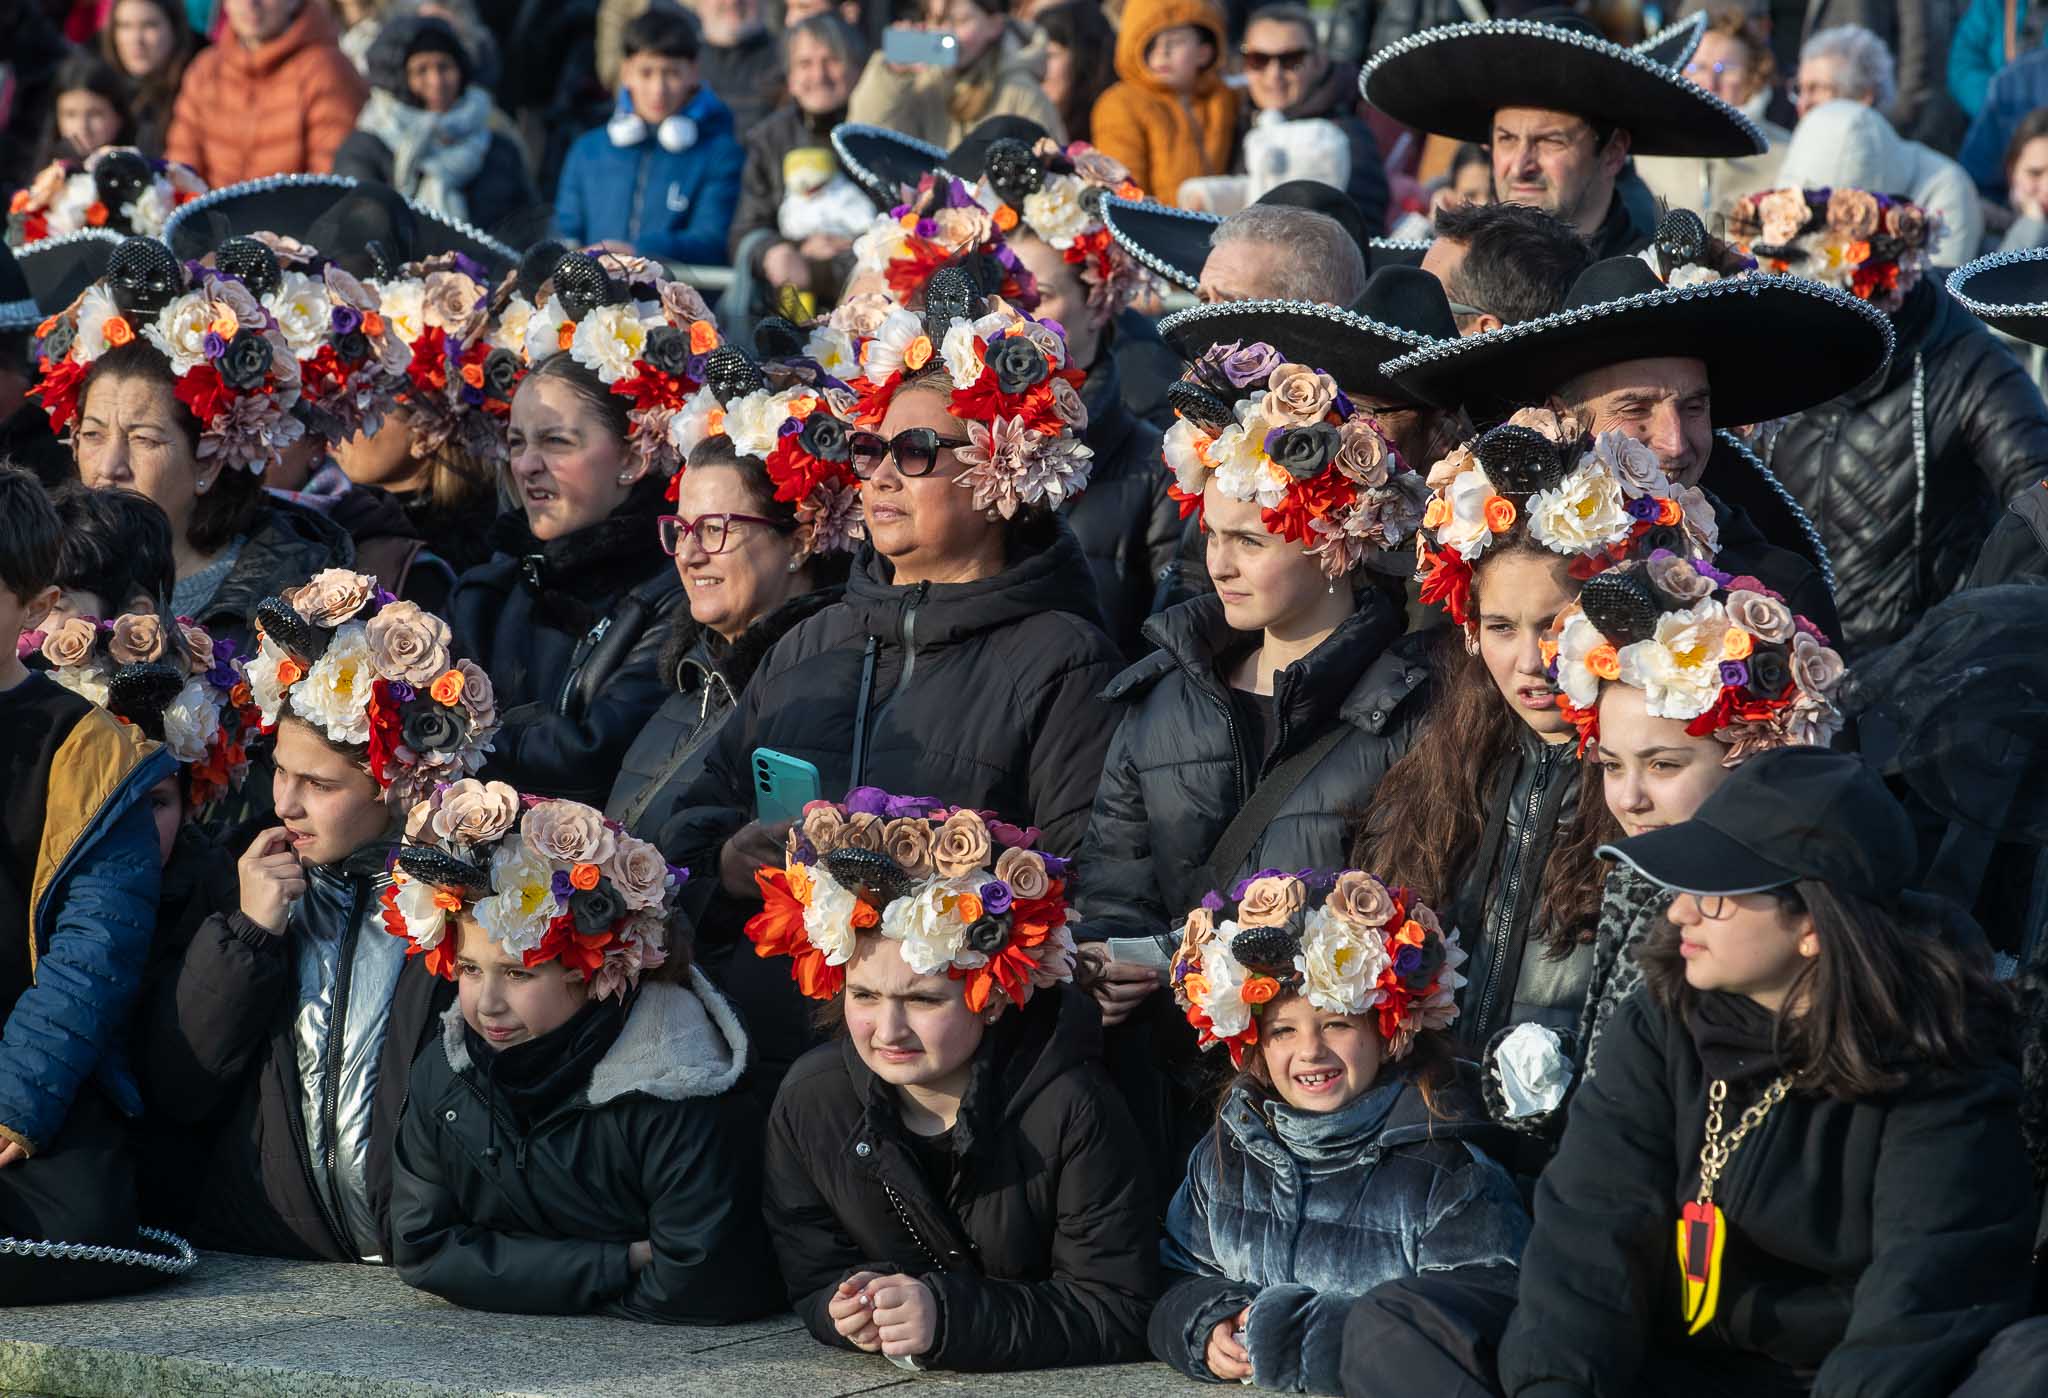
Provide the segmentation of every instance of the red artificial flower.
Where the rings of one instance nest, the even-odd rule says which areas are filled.
[[[195,366],[180,377],[174,389],[175,395],[203,426],[210,423],[228,408],[235,395],[223,382],[217,370],[209,362]]]
[[[1685,729],[1689,736],[1707,737],[1734,722],[1768,723],[1793,702],[1796,695],[1796,684],[1789,682],[1776,699],[1757,699],[1745,697],[1745,691],[1729,686],[1723,686],[1713,706],[1690,722]]]
[[[427,327],[412,346],[412,357],[406,371],[416,390],[423,394],[436,394],[445,392],[448,383],[445,353],[446,335],[440,327]]]
[[[1170,499],[1178,505],[1180,518],[1185,519],[1191,514],[1201,517],[1204,511],[1204,498],[1202,494],[1185,492],[1176,484],[1170,482],[1166,490]]]
[[[1422,557],[1424,571],[1420,584],[1419,598],[1425,605],[1442,605],[1455,625],[1466,625],[1470,615],[1470,592],[1473,575],[1472,567],[1460,556],[1450,549],[1438,554],[1425,550]]]
[[[422,955],[428,974],[447,980],[455,980],[456,962],[455,938],[445,933],[433,948],[422,948],[411,936],[405,920],[396,905],[398,891],[395,884],[386,887],[379,900],[383,909],[382,920],[386,932],[407,941],[407,956]]]
[[[77,414],[79,394],[89,366],[70,359],[54,363],[46,362],[40,382],[29,392],[30,396],[39,397],[48,416],[53,432],[63,430]]]
[[[36,212],[25,217],[22,224],[22,240],[24,244],[38,241],[48,236],[48,221],[46,213]],[[26,191],[22,191],[20,197],[26,196]]]
[[[823,484],[853,479],[847,464],[824,461],[803,448],[800,436],[794,434],[779,439],[775,448],[764,461],[775,486],[774,498],[779,502],[794,503],[812,496]]]
[[[687,377],[664,374],[647,365],[644,361],[635,361],[635,373],[613,383],[610,390],[614,394],[632,399],[634,410],[641,411],[657,407],[679,412],[700,385]]]
[[[1261,520],[1268,531],[1288,541],[1306,544],[1315,542],[1315,534],[1311,526],[1314,520],[1325,518],[1352,501],[1354,491],[1351,482],[1332,467],[1305,481],[1295,481],[1288,489],[1279,508],[1261,509]]]
[[[596,934],[578,933],[573,915],[562,914],[551,920],[546,933],[538,946],[523,953],[523,962],[529,968],[541,965],[551,960],[559,960],[565,969],[581,973],[587,980],[602,967],[606,951],[614,942],[614,932],[609,930]]]
[[[367,713],[369,731],[367,761],[372,775],[381,788],[388,788],[397,773],[396,749],[402,744],[402,717],[388,681],[380,679],[373,683]]]
[[[1055,879],[1041,899],[1016,901],[1011,908],[1011,935],[1001,950],[991,955],[983,966],[969,970],[954,969],[952,976],[965,982],[964,1002],[970,1011],[979,1015],[986,1008],[994,988],[999,986],[1012,1003],[1022,1003],[1029,993],[1030,977],[1038,962],[1029,952],[1039,947],[1065,920],[1064,883]]]
[[[889,375],[881,385],[877,386],[863,374],[857,377],[852,386],[857,398],[854,420],[857,425],[865,427],[877,426],[886,416],[892,398],[903,379],[899,372]]]
[[[891,259],[886,270],[886,281],[899,302],[909,302],[920,292],[936,272],[952,261],[945,249],[931,240],[911,234],[906,240],[907,249],[904,255]]]
[[[829,999],[841,989],[844,979],[843,967],[827,965],[824,953],[810,943],[804,924],[804,906],[789,888],[786,870],[772,867],[757,870],[754,877],[763,897],[763,909],[748,920],[744,930],[762,959],[788,955],[792,962],[791,973],[801,992],[811,999]]]

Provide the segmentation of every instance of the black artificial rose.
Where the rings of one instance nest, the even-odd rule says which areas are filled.
[[[74,321],[67,317],[58,320],[41,342],[41,354],[49,363],[56,364],[67,357],[76,340],[76,326]]]
[[[1633,557],[1648,557],[1661,550],[1684,556],[1686,549],[1685,537],[1681,529],[1676,526],[1656,525],[1645,532],[1633,545]]]
[[[681,376],[686,373],[691,353],[690,341],[686,334],[672,327],[662,326],[649,331],[641,358],[658,372],[671,376]]]
[[[964,935],[965,944],[972,950],[988,955],[993,954],[1001,949],[1008,936],[1008,931],[1004,924],[996,918],[984,916],[968,926]]]
[[[1746,661],[1750,677],[1748,687],[1751,692],[1760,698],[1777,699],[1790,681],[1790,670],[1784,655],[1774,648],[1757,648]]]
[[[578,933],[588,936],[600,935],[610,930],[626,913],[625,901],[608,880],[601,878],[595,887],[572,893],[569,903],[569,911],[574,920]]]
[[[1403,958],[1411,949],[1416,953],[1412,965],[1404,969],[1397,966],[1397,974],[1406,989],[1416,992],[1426,989],[1437,976],[1446,961],[1445,945],[1440,935],[1428,934],[1420,947],[1403,948]]]
[[[1271,458],[1297,480],[1305,480],[1320,474],[1335,457],[1340,445],[1340,436],[1336,428],[1324,423],[1287,429],[1281,432],[1271,450]]]
[[[483,363],[484,390],[489,397],[504,401],[512,399],[522,368],[519,356],[510,350],[498,348],[492,350]]]
[[[236,333],[217,363],[217,369],[224,384],[241,392],[260,389],[272,367],[274,353],[271,344],[261,333],[244,328]]]
[[[416,701],[407,707],[402,724],[402,735],[405,746],[421,755],[448,751],[460,745],[468,736],[466,722],[458,711],[443,706],[433,700]]]
[[[1021,394],[1047,379],[1051,372],[1050,362],[1039,348],[1024,336],[1006,336],[988,347],[987,366],[996,373],[999,391],[1005,395]]]
[[[358,363],[368,357],[371,348],[367,337],[359,330],[345,333],[334,337],[333,343],[338,357],[346,363]]]
[[[806,419],[800,437],[801,444],[808,453],[819,460],[830,462],[843,462],[850,459],[850,446],[849,435],[844,425],[830,413],[820,409]]]

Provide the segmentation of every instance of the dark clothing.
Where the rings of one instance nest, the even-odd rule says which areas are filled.
[[[1810,1383],[1816,1396],[1947,1393],[1992,1336],[2024,1313],[2034,1212],[2016,1118],[2018,1076],[2012,1063],[1990,1063],[1951,1073],[1917,1072],[1902,1091],[1862,1102],[1790,1094],[1752,1130],[1729,1160],[1713,1196],[1727,1218],[1717,1312],[1699,1337],[1684,1337],[1673,1232],[1682,1205],[1696,1198],[1710,1080],[1728,1081],[1723,1141],[1780,1070],[1770,1051],[1771,1016],[1752,1000],[1707,992],[1685,1020],[1658,1007],[1645,992],[1627,1001],[1606,1030],[1596,1075],[1578,1093],[1560,1152],[1538,1184],[1537,1224],[1524,1256],[1520,1304],[1500,1350],[1503,1388],[1517,1396],[1701,1391],[1708,1372],[1740,1392],[1774,1392]]]
[[[1351,63],[1330,63],[1321,84],[1279,114],[1287,121],[1322,120],[1336,126],[1350,144],[1350,172],[1344,188],[1357,205],[1368,233],[1376,236],[1386,228],[1390,196],[1388,179],[1378,145],[1369,124],[1358,114],[1359,95],[1358,68]],[[1247,102],[1244,114],[1246,131],[1258,115]],[[1243,138],[1240,134],[1239,151],[1243,150]]]
[[[391,493],[374,486],[349,484],[338,496],[302,497],[296,502],[318,511],[347,532],[354,548],[356,570],[376,578],[378,585],[436,615],[444,615],[457,575]]]
[[[785,72],[781,50],[776,38],[763,28],[743,37],[731,46],[703,44],[698,59],[702,79],[731,113],[734,132],[747,133],[763,123],[782,98]]]
[[[1450,1276],[1508,1298],[1515,1292],[1515,1265],[1530,1226],[1511,1177],[1480,1145],[1495,1134],[1475,1097],[1453,1090],[1441,1094],[1434,1113],[1414,1083],[1393,1067],[1351,1104],[1329,1113],[1301,1112],[1240,1080],[1226,1100],[1214,1128],[1190,1154],[1187,1176],[1169,1210],[1161,1261],[1170,1285],[1150,1318],[1153,1355],[1191,1378],[1215,1380],[1204,1355],[1213,1326],[1250,1307],[1243,1333],[1257,1387],[1288,1392],[1338,1394],[1346,1317],[1354,1304],[1383,1286],[1421,1275]]]
[[[464,221],[486,231],[510,227],[542,202],[527,171],[525,156],[516,143],[501,131],[492,130],[480,168],[470,182],[458,189],[467,207]],[[344,139],[334,158],[334,173],[386,185],[393,183],[394,153],[380,136],[359,126]],[[399,191],[411,198],[417,193],[417,187]]]
[[[2006,583],[2039,579],[2048,574],[2048,481],[2038,481],[2015,496],[1999,516],[1971,572],[1967,585],[1973,587],[1997,586]]]
[[[1109,634],[1126,656],[1134,658],[1146,648],[1138,633],[1150,611],[1158,576],[1172,561],[1180,530],[1179,508],[1165,493],[1170,477],[1162,467],[1162,433],[1133,414],[1124,402],[1115,355],[1104,352],[1089,372],[1081,393],[1090,418],[1084,440],[1094,454],[1088,487],[1064,512],[1087,558]]]
[[[1657,202],[1631,164],[1616,178],[1613,198],[1600,225],[1588,238],[1594,260],[1633,255],[1646,247],[1654,236],[1659,216]]]
[[[419,537],[431,542],[433,551],[452,568],[457,576],[489,560],[493,552],[489,539],[495,513],[495,503],[488,494],[467,507],[445,507],[436,503],[430,489],[389,493],[400,505]]]
[[[1142,1149],[1135,1128],[1096,1062],[1102,1042],[1094,1003],[1071,987],[1054,987],[1002,1017],[984,1034],[953,1129],[952,1169],[944,1179],[923,1173],[899,1114],[897,1092],[872,1074],[845,1037],[808,1053],[784,1081],[769,1122],[765,1195],[767,1219],[793,1307],[818,1341],[844,1348],[826,1308],[839,1282],[857,1271],[921,1277],[939,1300],[935,1345],[920,1361],[934,1368],[989,1372],[1131,1361],[1145,1356],[1144,1323],[1157,1289],[1155,1214],[1148,1180],[1128,1166]]]
[[[832,128],[845,120],[844,109],[818,118],[808,114],[792,100],[784,103],[757,123],[738,125],[745,158],[738,201],[728,237],[728,257],[737,266],[741,243],[756,231],[773,235],[760,245],[752,259],[754,270],[759,271],[759,258],[773,242],[781,241],[779,217],[785,191],[784,159],[793,149],[814,148],[832,153],[829,137]]]
[[[272,498],[268,499],[226,577],[195,621],[218,640],[232,637],[241,656],[254,656],[253,619],[256,606],[263,600],[301,584],[323,569],[352,566],[356,556],[346,529],[315,510]]]
[[[2048,406],[2022,365],[1995,335],[1930,277],[1920,282],[1893,318],[1899,344],[1882,379],[1800,415],[1786,427],[1773,451],[1773,467],[1818,525],[1833,564],[1845,615],[1841,649],[1852,658],[1898,639],[1929,608],[1961,587],[2003,506],[2039,477],[2048,458]]]
[[[1167,391],[1182,375],[1186,366],[1175,352],[1159,337],[1156,320],[1128,307],[1113,317],[1104,348],[1115,359],[1123,405],[1133,416],[1165,432],[1177,418],[1166,398]],[[1154,463],[1163,474],[1163,463]]]
[[[27,400],[15,413],[0,424],[0,460],[31,471],[46,490],[79,478],[72,450],[51,431],[47,415],[39,400]]]
[[[1754,576],[1782,595],[1794,612],[1811,620],[1833,639],[1841,635],[1827,553],[1817,528],[1775,474],[1730,433],[1719,432],[1700,483],[1716,510],[1720,545],[1714,562],[1726,572]]]
[[[655,842],[701,771],[702,754],[772,648],[798,624],[840,599],[843,589],[832,587],[797,595],[751,625],[736,641],[730,642],[694,620],[685,604],[672,612],[657,673],[670,691],[627,751],[605,806],[606,814],[644,839]]]
[[[492,534],[497,556],[460,577],[448,611],[458,652],[471,657],[491,675],[502,721],[482,778],[507,781],[524,793],[601,804],[629,746],[662,701],[666,687],[656,668],[670,616],[685,605],[674,564],[661,552],[654,522],[662,483],[649,479],[608,519],[546,543],[534,538],[519,510],[501,516]]]
[[[32,1157],[0,1171],[0,1237],[151,1250],[152,1245],[138,1238],[137,1163],[124,1120],[95,1087],[81,1090],[57,1135]],[[164,1274],[135,1265],[10,1255],[0,1256],[0,1307],[23,1305],[42,1306],[133,1292],[164,1280]]]
[[[537,1314],[605,1313],[635,1320],[712,1325],[751,1319],[780,1305],[775,1275],[762,1262],[760,1116],[747,1099],[730,1094],[745,1053],[745,1037],[729,1005],[695,972],[690,986],[644,983],[619,1024],[616,1004],[595,1001],[578,1016],[611,1017],[611,1037],[594,1040],[595,1059],[566,1073],[557,1093],[533,1093],[522,1113],[494,1077],[511,1066],[494,1061],[453,1005],[443,1014],[439,1037],[413,1065],[410,1100],[399,1132],[391,1206],[394,1265],[407,1283],[472,1309]],[[651,1243],[652,1261],[636,1273],[628,1268],[628,1247],[641,1239]],[[501,1053],[564,1054],[574,1045],[536,1041]]]

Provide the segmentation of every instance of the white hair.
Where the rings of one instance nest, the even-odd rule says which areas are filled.
[[[1884,41],[1872,31],[1859,25],[1844,25],[1817,31],[1804,44],[1800,56],[1802,64],[1817,57],[1838,59],[1844,72],[1842,97],[1868,101],[1881,111],[1891,108],[1897,94],[1895,61]]]
[[[1224,219],[1211,234],[1211,248],[1247,240],[1271,245],[1285,253],[1271,262],[1273,277],[1266,294],[1274,298],[1350,307],[1364,291],[1367,273],[1363,251],[1342,224],[1326,214],[1294,206],[1255,203]]]

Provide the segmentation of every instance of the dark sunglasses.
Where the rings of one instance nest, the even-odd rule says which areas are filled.
[[[922,477],[933,471],[940,449],[965,447],[967,440],[941,436],[933,428],[906,428],[890,440],[870,432],[854,432],[848,437],[852,468],[859,479],[868,480],[879,470],[884,459],[893,459],[897,472],[906,477]]]
[[[673,557],[680,551],[683,539],[693,534],[707,554],[721,554],[733,539],[733,524],[759,524],[780,533],[790,532],[792,526],[780,521],[742,513],[716,513],[701,516],[694,520],[678,515],[664,515],[657,518],[660,544],[666,554]]]
[[[1295,49],[1276,53],[1271,53],[1246,50],[1241,55],[1247,72],[1264,72],[1269,66],[1277,63],[1285,72],[1293,73],[1302,68],[1313,54],[1309,49]]]

